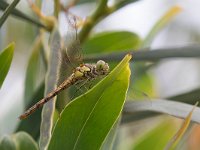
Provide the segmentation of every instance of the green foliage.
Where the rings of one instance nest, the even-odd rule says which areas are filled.
[[[0,149],[3,150],[16,150],[16,147],[14,142],[10,136],[3,136],[0,141]]]
[[[19,132],[15,134],[10,136],[4,136],[0,141],[0,149],[3,150],[28,150],[26,149],[31,150],[38,150],[37,144],[36,143],[31,137],[31,136],[24,132]]]
[[[60,149],[84,149],[88,150],[99,149],[112,127],[118,119],[124,103],[125,101],[125,94],[126,94],[129,82],[130,71],[128,67],[128,62],[131,58],[128,54],[124,59],[111,73],[92,89],[85,94],[79,97],[72,102],[68,104],[62,113],[57,123],[53,132],[51,140],[48,148],[49,150]],[[121,86],[121,90],[118,93],[118,87]],[[88,144],[89,140],[92,144]],[[61,140],[56,140],[59,138]],[[101,129],[101,132],[98,131]]]
[[[92,54],[99,53],[105,53],[118,52],[127,51],[131,49],[137,49],[139,46],[141,42],[141,40],[139,36],[137,34],[126,31],[115,31],[111,32],[101,32],[103,33],[96,34],[88,40],[83,44],[83,48],[86,52],[88,54],[94,53]]]
[[[8,45],[8,47],[3,50],[0,54],[0,89],[5,79],[10,67],[12,60],[14,52],[14,43],[12,43]]]
[[[178,6],[173,7],[168,11],[158,20],[144,39],[140,38],[137,33],[126,31],[111,31],[96,33],[92,32],[95,26],[105,18],[122,8],[138,0],[124,0],[114,1],[108,5],[108,0],[100,0],[95,2],[97,4],[95,9],[86,19],[78,33],[78,37],[82,45],[83,52],[91,61],[97,56],[107,56],[111,56],[108,61],[110,68],[114,68],[109,74],[91,89],[71,102],[66,97],[62,92],[57,99],[58,103],[56,108],[55,102],[56,98],[45,104],[41,114],[41,109],[37,111],[26,120],[20,121],[13,135],[1,137],[0,144],[0,150],[19,150],[28,149],[33,150],[49,148],[48,150],[66,149],[89,150],[97,149],[106,150],[116,149],[119,143],[116,139],[121,135],[117,133],[121,128],[121,123],[132,122],[163,113],[182,118],[186,118],[188,110],[193,106],[180,103],[183,101],[188,103],[192,103],[197,100],[193,97],[199,97],[199,90],[168,98],[179,102],[164,100],[160,100],[150,101],[152,96],[155,96],[154,81],[154,76],[147,71],[154,65],[145,63],[153,58],[161,59],[168,57],[175,57],[174,53],[165,51],[158,53],[143,53],[138,49],[149,47],[157,35],[171,20],[181,10]],[[46,35],[44,30],[36,31],[37,37],[31,49],[31,54],[27,64],[25,79],[24,102],[25,108],[27,109],[50,92],[56,88],[62,79],[68,76],[62,77],[62,72],[68,75],[72,73],[65,68],[63,62],[60,62],[60,53],[63,49],[63,41],[66,40],[70,41],[72,39],[65,39],[61,37],[58,27],[60,22],[57,19],[62,10],[59,1],[55,1],[54,12],[55,16],[46,16],[34,5],[30,3],[31,7],[42,22],[49,26],[53,30],[48,30],[50,36]],[[131,137],[134,142],[131,148],[138,150],[149,149],[163,149],[175,131],[175,123],[170,120],[164,121],[157,119],[162,123],[139,138],[135,136]],[[10,14],[19,17],[32,24],[42,28],[47,29],[43,24],[33,19],[15,7],[19,0],[14,0],[11,5],[4,1],[0,2],[0,9],[4,11],[3,15],[0,19],[0,26],[5,22]],[[0,87],[1,87],[10,67],[14,51],[14,44],[10,44],[0,55]],[[130,69],[129,64],[131,56],[127,55],[117,67],[114,67],[118,62],[112,60],[120,60],[127,51],[138,55],[137,61],[145,61],[141,63],[130,63]],[[190,119],[199,123],[199,114],[200,110],[198,107],[194,117],[190,116]],[[138,99],[144,99],[146,93],[148,101],[133,101],[132,94]],[[80,0],[77,4],[93,3],[94,1],[88,0]],[[122,109],[127,97],[130,101],[125,106],[122,115]],[[138,91],[145,94],[137,96]],[[189,57],[178,53],[175,55]],[[42,5],[48,4],[44,1]],[[132,70],[133,77],[130,75]],[[71,51],[67,48],[67,52]],[[195,51],[194,57],[196,53],[200,53]],[[18,132],[22,130],[26,132]],[[34,141],[39,141],[38,144]],[[157,112],[156,114],[151,112]]]
[[[143,150],[151,148],[151,150],[159,150],[164,149],[167,144],[167,143],[173,135],[175,133],[175,129],[176,129],[173,123],[173,122],[169,121],[171,120],[169,118],[168,121],[164,121],[146,134],[142,137],[138,139],[135,143],[133,147],[133,150]]]
[[[152,28],[148,35],[145,38],[142,45],[144,47],[150,46],[150,45],[154,39],[156,35],[160,32],[162,28],[166,26],[171,20],[171,19],[181,11],[181,8],[179,6],[175,6],[173,7],[160,18]]]

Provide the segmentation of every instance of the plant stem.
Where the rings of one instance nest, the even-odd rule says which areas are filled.
[[[79,39],[81,43],[85,41],[94,25],[96,25],[101,18],[107,14],[108,7],[107,6],[107,1],[109,0],[101,0],[98,5],[97,8],[92,15],[87,18],[79,34]]]
[[[133,55],[133,61],[157,61],[161,59],[170,58],[185,57],[183,58],[194,57],[200,57],[200,45],[194,45],[192,46],[185,46],[169,48],[165,48],[155,49],[149,50],[149,48],[142,49],[135,51],[137,50],[132,50],[124,52],[117,53],[105,54],[99,55],[101,54],[95,55],[96,54],[86,56],[85,59],[85,60],[90,61],[96,61],[101,59],[107,61],[118,61],[122,59],[127,53],[129,53]]]
[[[21,0],[14,0],[6,9],[4,12],[4,13],[0,19],[0,29],[1,27],[6,20],[9,15],[9,13],[10,15],[12,11],[16,6],[19,2]]]

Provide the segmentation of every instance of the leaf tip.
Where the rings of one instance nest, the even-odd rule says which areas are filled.
[[[181,6],[177,5],[173,6],[169,11],[169,14],[171,17],[174,16],[182,11],[183,9]]]
[[[129,52],[126,56],[127,59],[130,60],[131,60],[132,56],[131,52],[130,54]]]

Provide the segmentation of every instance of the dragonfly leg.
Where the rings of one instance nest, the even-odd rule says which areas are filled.
[[[76,90],[72,97],[70,98],[71,100],[75,98],[75,94],[76,95],[79,90],[82,95],[84,92],[84,90],[82,90],[83,86],[86,90],[88,90],[85,86],[86,83],[89,82],[89,79],[88,79],[83,82],[77,82],[79,83],[75,84]],[[80,86],[77,85],[81,84],[80,85]]]

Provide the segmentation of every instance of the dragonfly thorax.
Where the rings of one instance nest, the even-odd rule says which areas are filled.
[[[84,77],[89,78],[94,78],[98,76],[107,75],[109,71],[109,65],[103,61],[101,60],[100,60],[95,64],[82,64],[74,70],[74,77],[76,78],[80,78]]]

